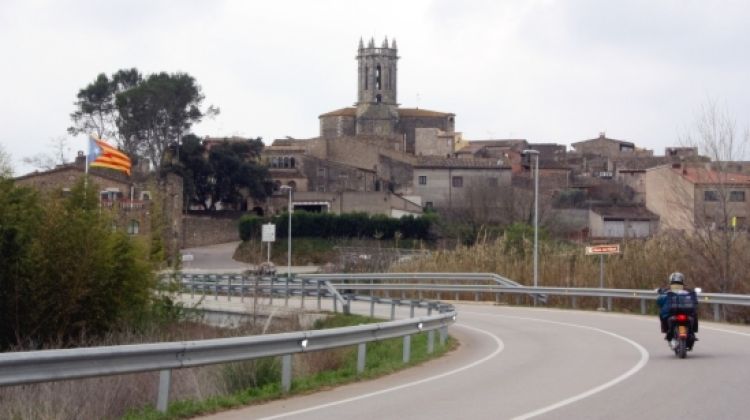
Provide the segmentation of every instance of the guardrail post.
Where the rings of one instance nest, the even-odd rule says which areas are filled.
[[[213,284],[214,288],[214,296],[215,300],[218,300],[218,286],[219,278],[215,275],[210,275],[209,277],[211,280]]]
[[[646,314],[646,303],[645,299],[642,299],[640,300],[641,314]]]
[[[371,296],[370,307],[370,317],[373,318],[374,316],[375,305],[376,301],[374,296]]]
[[[357,368],[357,373],[359,374],[363,373],[365,368],[366,352],[366,343],[360,343],[358,345]]]
[[[475,300],[477,303],[480,299],[479,298],[479,292],[475,292]]]
[[[270,298],[269,301],[269,305],[272,305],[273,303],[273,298],[274,286],[275,276],[271,276],[269,282],[270,280],[270,285],[269,294]]]
[[[612,298],[611,296],[607,298],[607,310],[608,312],[612,312]]]
[[[403,337],[403,363],[405,364],[409,362],[410,361],[411,339],[411,335],[407,335]]]
[[[391,305],[390,319],[393,320],[395,319],[395,310],[396,304],[394,300],[393,302],[392,300]]]
[[[433,306],[432,303],[429,303],[428,306],[427,315],[429,316],[431,315],[433,310]]]
[[[227,301],[231,301],[232,289],[232,278],[230,275],[228,278],[228,286],[227,297]]]
[[[285,280],[285,306],[288,306],[289,294],[289,283],[290,279],[288,275]]]
[[[714,303],[713,305],[712,303],[713,311],[714,321],[721,321],[721,313],[720,306],[718,303]]]
[[[495,295],[495,303],[498,304],[499,304],[500,300],[500,294],[496,292]]]
[[[302,279],[301,282],[301,308],[304,308],[305,306],[304,301],[305,303],[306,288],[306,284],[307,284],[305,279]]]
[[[430,330],[429,332],[428,330],[427,347],[427,353],[430,354],[434,352],[434,330]]]
[[[344,315],[350,315],[351,313],[350,309],[351,307],[351,302],[349,294],[344,297],[345,301],[342,308]]]
[[[577,296],[571,296],[571,306],[573,309],[577,309]]]
[[[333,307],[334,313],[337,313],[338,311],[338,299],[334,296],[332,297],[333,303]]]
[[[164,413],[167,411],[169,395],[169,392],[171,384],[171,369],[160,370],[159,380],[159,384],[157,400],[157,411]]]
[[[441,292],[437,292],[437,300],[441,300]]]
[[[195,293],[195,283],[193,282],[192,281],[190,286],[191,290],[191,300],[194,299]]]
[[[321,298],[322,300],[321,293],[321,283],[318,279],[317,284],[317,310],[320,311],[321,309]]]
[[[291,387],[292,371],[292,354],[282,355],[282,379],[281,377],[282,385],[282,390],[284,393],[288,393]]]
[[[241,297],[241,302],[244,302],[245,294],[245,287],[246,277],[247,276],[243,275],[241,277],[241,287],[240,291]]]
[[[439,329],[440,335],[440,342],[441,346],[444,346],[446,342],[447,338],[447,326],[443,326]]]
[[[410,301],[410,318],[414,318],[415,307],[415,303],[412,299],[412,301]]]

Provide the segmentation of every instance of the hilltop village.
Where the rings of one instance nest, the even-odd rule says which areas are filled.
[[[433,211],[450,220],[480,224],[528,222],[533,209],[534,191],[533,173],[538,168],[539,180],[540,223],[557,235],[579,241],[649,237],[661,229],[691,230],[699,226],[722,227],[722,220],[730,220],[734,229],[746,227],[749,210],[746,199],[750,185],[750,171],[746,162],[713,162],[693,147],[668,147],[662,154],[636,145],[634,141],[614,138],[602,132],[589,139],[571,139],[571,151],[564,144],[535,143],[525,139],[466,139],[460,131],[455,112],[403,107],[398,102],[398,48],[395,40],[386,39],[378,46],[372,38],[366,43],[360,40],[357,50],[357,88],[355,105],[331,110],[318,116],[320,129],[316,137],[277,139],[263,149],[260,160],[268,167],[273,183],[273,195],[261,201],[250,198],[237,210],[262,215],[276,214],[288,209],[335,213],[362,212],[399,217]],[[160,210],[168,215],[166,234],[173,249],[236,240],[235,218],[191,214],[190,200],[184,197],[179,177],[171,174],[159,188],[164,204]],[[148,233],[154,185],[146,167],[129,177],[106,170],[93,170],[91,175],[102,189],[102,204],[120,210],[119,223],[132,235]],[[85,157],[80,153],[77,162],[44,172],[36,172],[16,178],[18,184],[65,190],[84,168]],[[723,194],[730,199],[730,219],[714,217],[712,208]],[[205,137],[202,142],[207,149],[216,144],[249,141],[244,138]]]

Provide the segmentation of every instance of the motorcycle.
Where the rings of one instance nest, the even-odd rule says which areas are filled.
[[[671,299],[663,304],[669,304],[671,313],[667,319],[666,331],[669,339],[668,343],[671,350],[673,350],[676,356],[681,359],[687,357],[687,352],[692,350],[696,340],[694,328],[697,328],[697,319],[693,317],[697,315],[696,309],[697,303],[697,295],[703,291],[699,288],[695,288],[692,296],[683,292],[670,293]],[[665,289],[656,289],[661,294],[668,293]]]
[[[692,350],[695,340],[694,332],[692,330],[693,320],[691,316],[681,313],[669,316],[668,323],[672,338],[669,344],[677,357],[682,358],[686,358],[687,352]]]

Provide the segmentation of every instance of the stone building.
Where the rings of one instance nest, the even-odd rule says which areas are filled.
[[[696,166],[679,163],[672,163],[645,170],[645,203],[648,210],[660,216],[660,228],[680,230],[692,232],[698,229],[727,229],[730,220],[735,219],[737,229],[747,229],[750,212],[748,201],[750,194],[750,175],[715,171],[708,166]]]
[[[111,169],[89,167],[88,185],[97,188],[102,209],[111,211],[113,219],[113,229],[121,230],[132,236],[150,236],[152,232],[152,213],[155,209],[155,200],[160,200],[159,210],[164,213],[162,237],[170,255],[176,255],[182,244],[182,233],[183,189],[182,178],[170,173],[160,185],[147,173],[135,167],[132,176]],[[76,183],[80,182],[85,175],[86,157],[80,151],[74,163],[62,165],[48,171],[37,171],[15,178],[15,184],[28,187],[50,194],[66,195]]]

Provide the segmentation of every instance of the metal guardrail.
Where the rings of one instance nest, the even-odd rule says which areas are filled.
[[[291,386],[291,356],[296,353],[316,351],[358,344],[357,372],[361,373],[365,367],[366,343],[399,337],[404,337],[403,360],[406,364],[410,359],[411,335],[424,331],[428,333],[427,352],[434,352],[434,331],[439,330],[441,344],[445,343],[447,336],[447,326],[456,321],[456,313],[450,305],[439,305],[433,302],[416,305],[428,308],[428,316],[414,317],[414,303],[410,319],[340,328],[220,339],[69,349],[6,353],[0,354],[0,385],[18,385],[42,382],[153,371],[160,371],[159,392],[157,399],[157,409],[164,412],[167,408],[172,369],[241,361],[267,357],[282,356],[282,389],[287,392]],[[336,302],[341,302],[348,308],[349,301],[357,298],[351,296],[346,299],[327,281],[319,281],[326,288],[314,287],[316,292],[323,290]],[[376,303],[388,303],[392,305],[392,320],[395,306],[402,303],[396,300],[378,299],[362,296],[361,300],[371,301],[371,307]],[[214,289],[218,291],[219,283],[212,282]],[[440,314],[432,315],[432,309],[440,310]],[[300,281],[301,286],[307,286],[307,281]]]
[[[292,296],[329,296],[325,291],[316,290],[315,283],[322,284],[326,282],[336,290],[363,291],[399,291],[434,292],[438,301],[443,299],[442,293],[453,293],[456,301],[459,293],[485,293],[527,295],[537,296],[541,302],[546,302],[548,296],[570,297],[575,308],[577,297],[599,297],[603,308],[606,301],[606,309],[613,310],[613,299],[633,299],[640,300],[641,313],[646,313],[646,302],[658,298],[654,289],[610,289],[588,288],[536,287],[524,286],[514,281],[493,273],[336,273],[333,274],[301,274],[291,280],[285,278],[278,280],[264,277],[264,283],[260,283],[259,291],[273,295]],[[721,305],[750,306],[750,296],[734,294],[700,293],[699,300],[703,303],[712,305],[715,321],[721,321]],[[213,283],[196,281],[200,276],[182,275],[183,288],[187,285],[194,292],[199,288],[205,293],[207,287],[218,298],[219,280]],[[346,311],[349,294],[343,294],[339,301]],[[491,284],[466,283],[472,281],[483,281]],[[217,279],[228,276],[213,276]]]

